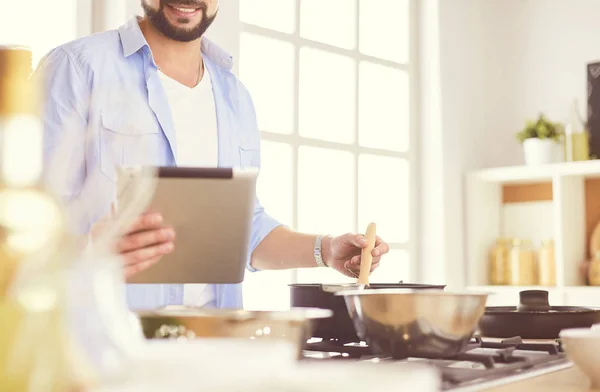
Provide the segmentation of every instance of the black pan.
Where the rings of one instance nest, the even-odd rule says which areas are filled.
[[[315,320],[313,332],[313,337],[327,340],[334,339],[344,343],[359,342],[360,340],[357,335],[345,304],[344,297],[333,295],[337,291],[356,288],[355,284],[342,285],[336,284],[290,284],[291,296],[291,307],[304,307],[328,309],[333,311],[333,316],[329,318]],[[374,283],[370,284],[368,289],[433,289],[442,290],[446,287],[442,285],[410,284],[401,283],[384,283],[380,284]]]
[[[557,339],[561,330],[569,328],[588,328],[595,324],[600,322],[600,308],[595,308],[568,306],[550,306],[548,300],[548,292],[543,290],[527,290],[520,292],[520,302],[518,306],[508,307],[487,307],[486,311],[479,324],[479,333],[485,337],[503,338],[520,337],[524,339]]]

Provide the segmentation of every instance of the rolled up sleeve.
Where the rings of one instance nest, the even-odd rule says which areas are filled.
[[[266,213],[263,207],[257,199],[255,204],[255,208],[253,217],[252,230],[250,242],[250,251],[248,258],[247,269],[252,272],[257,272],[258,270],[250,265],[251,255],[254,250],[260,243],[266,237],[277,227],[282,226],[282,224]]]
[[[240,92],[241,111],[242,127],[244,133],[244,138],[252,140],[254,145],[258,146],[251,159],[252,165],[256,167],[260,170],[261,166],[260,134],[257,121],[254,104],[248,91],[244,85],[240,82],[239,84]],[[255,204],[249,250],[247,264],[247,269],[252,272],[259,271],[251,265],[251,255],[261,242],[276,228],[283,225],[267,213],[257,197]]]

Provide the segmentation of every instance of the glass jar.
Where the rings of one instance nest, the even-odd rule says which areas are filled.
[[[593,286],[600,286],[600,252],[597,252],[594,258],[591,262],[589,266],[588,272],[588,276],[589,284]]]
[[[565,130],[565,157],[567,162],[576,161],[582,161],[589,160],[589,131],[579,112],[577,100],[574,100],[572,106],[569,120],[566,125]]]
[[[537,266],[537,274],[538,284],[544,286],[556,286],[556,270],[555,257],[554,240],[544,240],[539,251]]]
[[[530,241],[521,239],[513,239],[511,247],[509,251],[508,266],[508,284],[521,286],[534,285],[536,284],[535,269],[535,263],[534,252]]]
[[[506,238],[498,238],[490,250],[489,259],[490,274],[489,275],[490,284],[495,285],[506,285],[508,281],[508,256],[510,240]]]

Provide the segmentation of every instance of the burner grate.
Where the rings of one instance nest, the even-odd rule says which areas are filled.
[[[454,388],[458,386],[465,386],[475,384],[479,381],[486,381],[495,380],[511,376],[528,371],[537,367],[549,367],[557,363],[562,361],[564,357],[560,356],[549,357],[545,356],[537,359],[526,358],[522,358],[517,362],[500,367],[494,366],[493,368],[479,369],[455,368],[442,366],[435,363],[430,363],[439,369],[442,375],[443,385],[443,390]]]
[[[415,360],[422,361],[438,368],[442,376],[443,390],[479,384],[512,376],[522,373],[559,365],[567,361],[559,340],[552,342],[525,342],[519,337],[512,338],[499,341],[489,341],[478,336],[474,336],[464,353],[448,358],[411,358],[398,361]],[[397,361],[392,358],[383,358],[374,354],[365,343],[350,344],[333,340],[307,343],[305,347],[306,352],[334,353],[334,355],[319,358],[343,360],[356,360]]]
[[[366,345],[358,343],[345,343],[334,340],[329,341],[325,340],[324,341],[308,343],[305,346],[305,350],[310,351],[336,353],[340,354],[340,358],[360,359],[364,357],[373,355],[369,347]]]
[[[514,338],[505,339],[499,342],[482,342],[481,347],[484,348],[504,348],[513,347],[518,350],[537,351],[545,351],[552,355],[556,355],[563,352],[562,346],[560,340],[557,340],[553,343],[524,343],[520,337],[512,337]]]

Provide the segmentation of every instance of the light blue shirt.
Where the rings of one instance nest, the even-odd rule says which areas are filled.
[[[36,72],[43,77],[45,142],[44,151],[46,183],[64,200],[74,219],[73,226],[79,234],[87,234],[94,223],[108,213],[115,198],[115,166],[120,165],[135,165],[176,166],[177,144],[170,108],[149,46],[139,27],[136,17],[118,29],[88,36],[57,47],[42,59]],[[202,38],[202,50],[205,66],[211,76],[217,115],[218,137],[218,167],[260,167],[260,137],[253,103],[248,91],[232,72],[232,57],[208,40]],[[138,285],[128,284],[127,289],[127,301],[131,309],[146,309],[183,303],[183,285]],[[257,199],[254,213],[248,260],[252,251],[279,223],[267,215]],[[208,306],[222,308],[243,308],[241,284],[228,285],[211,285],[215,299]],[[255,271],[248,263],[248,270]],[[200,128],[202,119],[198,118]]]

